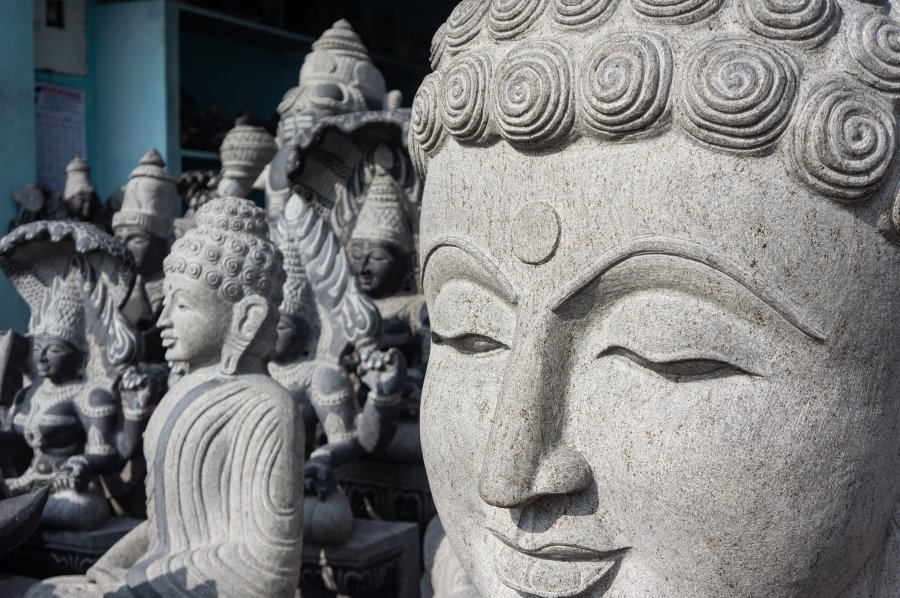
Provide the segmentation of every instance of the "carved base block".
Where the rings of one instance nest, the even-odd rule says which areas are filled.
[[[134,528],[140,521],[135,519],[112,517],[100,528],[90,531],[72,531],[52,530],[41,527],[23,544],[0,559],[0,570],[7,573],[22,575],[43,579],[48,577],[62,575],[82,575],[115,543]]]
[[[349,542],[340,547],[319,547],[305,543],[303,549],[303,563],[300,586],[303,598],[332,598],[336,596],[358,598],[417,598],[419,580],[421,573],[419,531],[415,524],[410,523],[375,521],[356,519],[352,536]]]
[[[349,499],[354,516],[362,518],[415,522],[423,533],[429,522],[436,513],[424,465],[362,460],[349,463],[336,469],[336,477],[339,484]]]

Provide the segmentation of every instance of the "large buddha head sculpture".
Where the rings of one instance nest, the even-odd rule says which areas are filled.
[[[449,540],[482,596],[878,597],[900,593],[900,279],[897,118],[900,89],[900,27],[881,5],[845,0],[782,3],[771,0],[465,0],[435,37],[432,67],[413,104],[410,149],[426,180],[420,231],[422,274],[434,338],[423,396],[422,445],[435,499]]]

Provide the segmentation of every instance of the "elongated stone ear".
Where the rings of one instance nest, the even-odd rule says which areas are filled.
[[[234,306],[230,328],[222,352],[220,371],[227,375],[234,375],[238,370],[243,359],[247,354],[260,332],[265,322],[270,309],[267,301],[262,297],[255,295],[245,297]]]

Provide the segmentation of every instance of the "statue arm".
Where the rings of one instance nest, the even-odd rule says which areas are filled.
[[[107,391],[100,389],[94,389],[85,398],[79,397],[76,401],[76,408],[79,418],[86,433],[86,441],[83,457],[86,461],[91,475],[114,473],[122,467],[124,460],[117,449],[116,444],[116,438],[118,426],[118,412],[119,406],[115,398]]]
[[[26,387],[16,392],[11,409],[2,414],[2,419],[0,419],[0,446],[3,450],[5,456],[21,455],[25,456],[31,453],[31,449],[28,445],[24,438],[13,426],[13,416],[16,411],[16,407],[24,401],[27,392],[30,387]]]

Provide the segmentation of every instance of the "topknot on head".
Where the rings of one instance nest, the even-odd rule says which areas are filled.
[[[900,97],[900,25],[888,16],[886,7],[852,0],[806,0],[794,3],[768,0],[462,0],[432,41],[432,73],[424,80],[413,103],[409,148],[421,175],[450,138],[462,145],[481,146],[503,141],[522,151],[547,151],[586,137],[601,143],[627,142],[675,132],[711,150],[745,156],[778,154],[792,177],[813,191],[838,200],[855,201],[871,197],[894,175],[897,140],[896,106]]]

